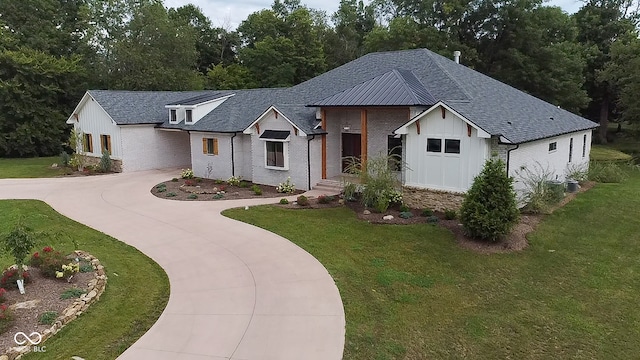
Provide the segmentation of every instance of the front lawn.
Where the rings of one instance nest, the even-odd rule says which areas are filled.
[[[39,158],[0,158],[0,178],[33,178],[52,177],[59,176],[64,174],[64,169],[60,168],[51,168],[52,164],[61,162],[59,157],[41,157]]]
[[[624,184],[599,184],[544,220],[535,233],[529,236],[531,246],[523,252],[497,255],[483,255],[461,249],[447,230],[431,225],[374,225],[357,220],[354,213],[344,208],[320,210],[288,210],[270,206],[225,211],[227,216],[265,228],[286,237],[314,255],[332,274],[340,291],[345,309],[347,326],[344,359],[431,359],[454,358],[477,359],[569,359],[636,359],[640,350],[640,312],[637,305],[640,293],[640,219],[635,209],[640,209],[640,172],[635,171]]]
[[[68,253],[77,248],[88,252],[97,257],[105,267],[108,280],[106,289],[102,297],[77,319],[73,321],[45,343],[46,353],[30,353],[24,359],[69,359],[73,356],[89,359],[114,359],[131,345],[151,327],[165,307],[169,297],[169,280],[158,264],[134,248],[104,234],[64,217],[42,202],[29,200],[1,200],[0,205],[0,236],[7,234],[19,217],[23,217],[26,224],[37,232],[46,233],[38,236],[38,242],[35,250],[50,245],[64,253]],[[3,253],[0,257],[0,265],[6,267],[13,263],[9,255]]]

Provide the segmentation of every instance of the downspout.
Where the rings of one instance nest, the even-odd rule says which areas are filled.
[[[232,172],[232,176],[235,176],[235,168],[234,145],[234,139],[237,135],[237,132],[234,132],[232,137],[231,138],[231,156]]]
[[[307,155],[308,175],[308,189],[311,190],[311,173],[310,154],[310,142],[315,139],[316,134],[315,136],[315,134],[310,137],[310,139],[308,136],[307,149]]]
[[[507,176],[509,176],[510,164],[510,158],[511,152],[518,149],[520,144],[515,144],[517,145],[513,148],[508,150],[507,153],[507,159],[506,168]]]

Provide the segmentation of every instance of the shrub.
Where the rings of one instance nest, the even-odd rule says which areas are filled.
[[[288,177],[285,182],[279,183],[277,187],[276,186],[276,191],[280,193],[293,193],[296,189],[295,184],[291,182],[291,178],[289,177]]]
[[[524,187],[520,192],[520,200],[524,205],[524,210],[528,212],[535,213],[547,212],[549,208],[558,203],[564,196],[564,187],[553,180],[555,176],[549,167],[543,167],[540,163],[536,162],[534,166],[530,168],[526,167],[522,167],[515,172]]]
[[[427,217],[427,223],[435,224],[436,223],[439,221],[438,217],[432,215],[432,216]]]
[[[196,194],[191,194],[186,198],[193,200],[198,199],[198,195]]]
[[[66,300],[67,299],[78,298],[82,296],[86,291],[82,289],[74,287],[66,290],[60,295],[60,299]]]
[[[170,192],[166,194],[165,197],[175,197],[178,195],[174,192]]]
[[[62,152],[60,155],[60,162],[62,165],[62,166],[66,167],[70,166],[71,159],[71,155],[66,152],[67,151],[62,151]]]
[[[65,279],[69,282],[70,282],[74,275],[79,272],[79,265],[80,264],[71,262],[67,264],[63,264],[59,270],[60,271],[56,271],[56,278],[61,279]]]
[[[35,252],[32,256],[30,260],[30,265],[34,267],[39,268],[42,275],[46,277],[52,278],[56,278],[56,272],[60,271],[63,265],[64,265],[69,261],[63,254],[58,251],[55,251],[51,246],[46,246],[39,252]]]
[[[412,212],[408,211],[402,211],[401,213],[400,211],[399,217],[403,218],[404,219],[408,219],[413,217],[414,216]]]
[[[112,163],[109,152],[105,149],[102,153],[101,159],[99,165],[100,171],[104,173],[110,172],[111,171]]]
[[[228,185],[233,186],[239,186],[241,183],[241,177],[237,176],[231,176],[226,182]]]
[[[410,208],[405,204],[401,204],[400,209],[399,207],[400,212],[409,212],[410,210]]]
[[[249,182],[245,181],[241,181],[239,185],[240,188],[248,188],[250,184]]]
[[[348,182],[344,184],[343,189],[343,196],[346,201],[348,201],[352,202],[356,200],[356,196],[357,188],[356,184]]]
[[[22,220],[19,220],[15,225],[11,232],[4,237],[4,248],[13,258],[18,269],[22,269],[22,266],[26,258],[35,244],[35,240],[32,233],[32,230],[23,224]],[[19,279],[22,273],[18,272],[18,277]]]
[[[195,175],[192,169],[186,168],[188,169],[182,169],[181,174],[182,175],[180,175],[182,179],[193,179]]]
[[[281,199],[280,199],[279,203],[283,205],[285,205],[289,204],[289,203],[288,199],[284,198],[283,198]]]
[[[513,179],[507,175],[504,163],[499,159],[489,159],[485,164],[480,174],[475,178],[471,187],[465,196],[460,212],[460,218],[465,230],[469,236],[492,241],[496,241],[502,236],[508,234],[519,219],[519,211],[517,207],[516,195],[513,189]]]
[[[432,216],[434,211],[429,208],[425,208],[424,210],[423,208],[421,215],[425,217]]]
[[[166,188],[166,184],[162,183],[159,184],[154,187],[157,189]]]
[[[167,191],[167,188],[165,187],[161,187],[163,188],[159,188],[157,191],[160,193],[163,193]]]
[[[308,199],[306,196],[302,195],[301,195],[297,197],[297,204],[301,206],[307,206],[310,204]]]
[[[0,307],[0,334],[5,332],[10,328],[13,323],[14,319],[13,314],[9,308],[6,304],[1,304]]]
[[[226,183],[222,180],[218,179],[216,179],[215,181],[214,179],[214,184],[218,185]]]
[[[17,287],[17,279],[23,279],[25,283],[31,283],[31,277],[29,271],[23,269],[21,273],[16,269],[18,268],[14,266],[4,270],[0,279],[0,287],[5,288],[13,288]]]
[[[328,204],[335,199],[334,198],[333,196],[328,196],[323,194],[323,195],[318,196],[317,201],[318,199],[318,203],[323,204]]]
[[[402,202],[401,193],[395,189],[400,186],[397,176],[394,171],[399,163],[396,155],[382,155],[369,158],[364,166],[358,158],[351,159],[351,163],[347,167],[346,172],[355,174],[360,178],[360,183],[364,186],[362,191],[361,198],[362,204],[366,207],[373,207],[376,211],[381,212],[386,211],[392,202]]]
[[[198,177],[196,178],[195,179],[196,183],[202,183],[203,181],[203,179],[199,177]]]
[[[224,198],[224,194],[220,193],[215,194],[212,198],[212,199],[217,200]]]
[[[83,273],[87,273],[95,271],[92,265],[93,264],[88,263],[81,263],[79,269],[80,272]]]
[[[255,195],[262,195],[263,191],[262,190],[259,186],[254,184],[251,188]]]
[[[191,179],[187,179],[186,181],[185,179],[184,185],[189,186],[195,186],[196,184],[195,180]]]
[[[457,212],[454,210],[450,209],[446,209],[444,212],[444,216],[446,220],[453,220],[457,218]]]
[[[627,175],[624,170],[620,163],[603,161],[592,161],[589,167],[588,176],[589,180],[590,180],[602,183],[619,183],[624,181],[627,179]]]
[[[3,288],[0,288],[0,303],[5,303],[7,301],[6,296],[6,294],[7,290]]]
[[[588,180],[588,174],[589,170],[588,168],[588,164],[584,163],[580,164],[570,163],[565,170],[565,178],[577,181],[580,183],[582,183]]]
[[[58,313],[54,311],[49,311],[40,315],[39,320],[39,324],[46,325],[51,325],[55,322],[58,315]]]
[[[172,182],[178,182],[179,180],[179,179],[174,177],[174,178],[171,179]]]

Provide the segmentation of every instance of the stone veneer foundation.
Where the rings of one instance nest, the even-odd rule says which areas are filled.
[[[54,335],[67,324],[75,319],[88,309],[90,305],[99,299],[106,287],[107,279],[104,269],[99,260],[88,253],[81,251],[75,251],[75,255],[79,258],[91,263],[94,270],[94,278],[87,283],[86,293],[69,305],[56,320],[52,326],[41,333],[42,337],[42,342],[36,346],[41,346],[46,340]],[[0,360],[13,360],[21,358],[23,354],[30,352],[33,348],[30,346],[11,347],[8,352],[0,356]]]
[[[412,208],[419,209],[429,208],[431,210],[443,212],[446,210],[459,210],[462,204],[465,194],[440,191],[409,187],[403,187],[403,202]]]

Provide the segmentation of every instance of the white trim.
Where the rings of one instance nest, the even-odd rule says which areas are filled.
[[[289,146],[288,141],[276,141],[265,139],[264,146],[264,165],[266,169],[276,170],[281,171],[288,171],[289,169]],[[283,151],[284,165],[283,167],[271,166],[267,165],[267,142],[281,142],[283,145]]]
[[[183,130],[179,129],[160,128],[158,126],[156,129],[161,131],[174,132],[183,132]]]
[[[421,120],[425,116],[441,106],[462,120],[469,125],[476,129],[478,133],[478,137],[483,138],[491,138],[491,135],[463,116],[441,101],[439,101],[433,106],[417,115],[406,123],[393,131],[394,134],[403,135],[409,134],[408,127],[417,121]]]
[[[256,124],[262,120],[267,116],[268,116],[271,111],[275,111],[279,114],[296,129],[298,130],[298,136],[307,136],[307,134],[301,129],[297,126],[288,118],[280,111],[274,106],[272,105],[246,128],[246,129],[243,130],[243,134],[248,134],[248,135],[252,134],[251,130]]]

